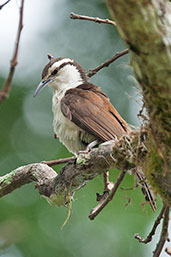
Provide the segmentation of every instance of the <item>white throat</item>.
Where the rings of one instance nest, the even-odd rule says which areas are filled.
[[[55,79],[51,82],[51,86],[54,90],[54,93],[56,93],[60,94],[66,92],[68,89],[77,87],[78,86],[84,82],[79,71],[74,65],[68,64],[67,65],[63,67],[59,70],[58,74]]]

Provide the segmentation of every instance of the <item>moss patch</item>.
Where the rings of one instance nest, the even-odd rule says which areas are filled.
[[[8,185],[11,184],[12,179],[13,181],[13,176],[15,176],[15,175],[17,171],[18,170],[15,170],[11,172],[10,173],[5,175],[1,177],[0,178],[0,184],[4,184]]]
[[[164,177],[164,162],[162,158],[160,156],[157,148],[151,137],[149,141],[148,142],[147,149],[148,147],[148,153],[143,164],[143,169],[149,183],[153,188],[154,192],[159,194],[162,197],[163,201],[167,202],[170,206],[171,205],[171,201],[170,194],[168,191],[168,187],[166,185],[167,177],[167,173]]]

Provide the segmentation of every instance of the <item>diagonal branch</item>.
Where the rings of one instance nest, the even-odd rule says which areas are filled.
[[[154,252],[154,253],[153,257],[159,257],[164,245],[168,238],[168,233],[169,217],[170,208],[168,205],[165,210],[163,223],[162,228],[162,230],[159,242],[158,243]]]
[[[144,243],[146,244],[150,242],[151,240],[152,242],[152,238],[155,234],[157,228],[160,223],[160,222],[164,215],[166,208],[164,205],[156,220],[155,221],[154,225],[153,225],[152,229],[146,239],[141,238],[138,234],[135,234],[134,238],[135,236],[135,240],[136,238],[140,243]]]
[[[95,68],[93,69],[89,69],[89,74],[88,72],[87,76],[90,77],[94,76],[97,72],[101,70],[102,68],[107,67],[116,60],[122,56],[128,54],[129,50],[130,49],[126,49],[120,52],[117,52],[113,57],[107,60],[106,61]]]
[[[7,0],[4,4],[0,5],[0,10],[11,1],[12,0]]]
[[[19,47],[20,37],[21,37],[21,33],[23,26],[23,16],[24,4],[24,0],[21,0],[20,14],[18,27],[16,43],[15,44],[14,53],[11,62],[9,74],[7,79],[4,85],[2,90],[0,92],[0,103],[1,103],[7,98],[11,87],[11,83],[14,75],[15,69],[16,64],[17,66],[17,59]]]
[[[89,215],[90,220],[93,220],[105,207],[113,198],[119,186],[124,178],[124,177],[126,173],[126,171],[124,170],[122,170],[119,175],[115,184],[114,183],[114,187],[112,188],[111,192],[107,198],[101,201],[100,202],[96,207],[92,209]]]

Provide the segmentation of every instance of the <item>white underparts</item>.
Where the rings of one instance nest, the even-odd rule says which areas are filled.
[[[81,77],[80,73],[74,65],[68,64],[67,65],[63,67],[59,70],[57,75],[55,79],[50,83],[50,85],[54,90],[54,92],[52,102],[52,107],[54,118],[53,122],[54,130],[54,131],[61,142],[66,146],[69,151],[75,154],[76,154],[80,151],[86,149],[86,144],[83,142],[88,143],[92,142],[95,138],[95,137],[87,133],[80,128],[71,121],[64,116],[61,111],[61,100],[64,96],[66,91],[71,88],[75,88],[76,87],[84,82]],[[63,59],[54,64],[53,65],[59,66],[59,62],[66,62],[66,59]]]
[[[91,142],[95,139],[95,137],[87,133],[80,128],[71,121],[64,116],[61,111],[60,104],[61,99],[64,95],[62,93],[58,98],[58,94],[57,92],[53,94],[52,104],[52,108],[54,116],[53,123],[54,131],[61,142],[66,146],[69,151],[75,154],[82,150],[85,150],[87,146],[82,142],[87,142],[87,144]]]

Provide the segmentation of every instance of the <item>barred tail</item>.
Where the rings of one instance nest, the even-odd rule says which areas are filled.
[[[146,201],[150,204],[153,211],[154,213],[156,210],[156,198],[153,193],[146,181],[146,178],[142,170],[139,167],[138,171],[135,172],[136,177],[138,181],[138,183],[141,187],[142,193],[144,194],[145,198]]]

